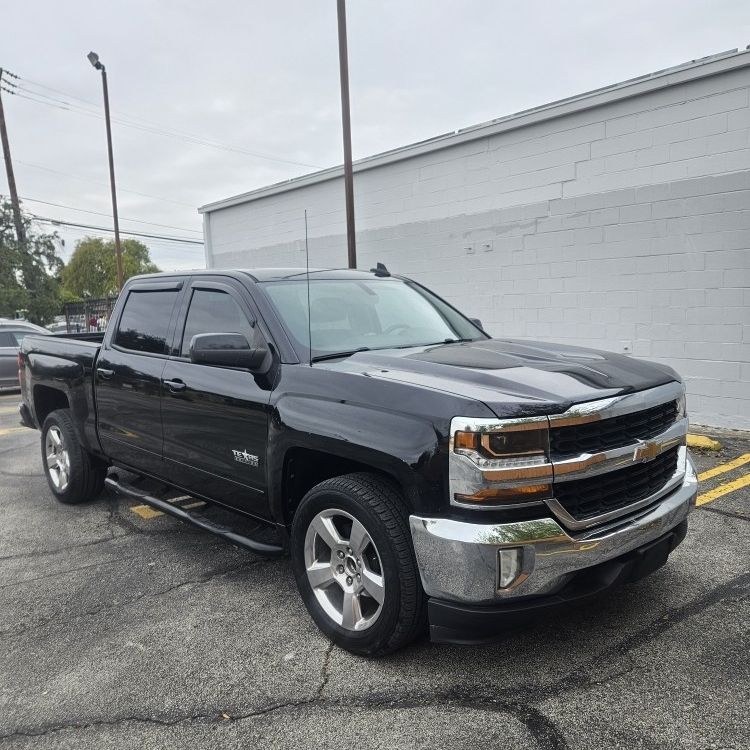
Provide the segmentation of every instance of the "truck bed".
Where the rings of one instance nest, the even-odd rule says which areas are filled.
[[[52,335],[56,338],[72,339],[75,340],[93,342],[101,344],[104,338],[105,332],[80,332],[76,333],[57,333]]]
[[[27,335],[22,342],[21,350],[28,358],[30,368],[33,373],[37,365],[48,365],[52,363],[47,358],[57,358],[73,362],[81,366],[85,372],[90,373],[104,337],[104,333],[86,333],[82,334],[65,334],[49,336]]]
[[[24,363],[20,370],[20,380],[24,405],[26,412],[25,424],[41,427],[45,417],[52,409],[69,408],[76,423],[82,445],[90,452],[97,452],[99,448],[95,417],[94,382],[94,372],[103,337],[101,333],[42,336],[29,335],[24,338],[20,350]]]

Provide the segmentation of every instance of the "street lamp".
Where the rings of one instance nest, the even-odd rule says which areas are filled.
[[[116,194],[110,116],[107,79],[105,66],[101,62],[98,55],[93,51],[88,53],[87,57],[94,68],[101,71],[102,79],[105,116],[107,140],[113,214],[118,291],[122,289],[123,283],[123,268]]]

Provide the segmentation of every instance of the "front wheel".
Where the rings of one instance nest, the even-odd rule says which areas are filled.
[[[394,487],[379,477],[363,472],[326,480],[309,491],[300,504],[293,522],[291,540],[292,563],[297,584],[308,611],[322,632],[339,646],[360,655],[380,655],[394,651],[412,641],[425,625],[424,597],[411,541],[404,501]]]
[[[44,421],[41,436],[41,446],[43,466],[49,486],[56,499],[65,504],[76,504],[93,499],[102,492],[107,468],[95,464],[94,460],[81,445],[76,432],[73,420],[68,409],[59,409],[50,413]]]

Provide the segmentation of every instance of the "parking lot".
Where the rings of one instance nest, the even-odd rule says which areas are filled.
[[[747,708],[750,701],[750,438],[724,433],[721,450],[695,454],[702,477],[700,507],[692,513],[688,537],[659,572],[574,611],[485,647],[434,646],[425,640],[388,658],[367,661],[330,646],[313,625],[297,595],[288,560],[265,560],[110,493],[91,505],[65,507],[52,501],[42,472],[37,433],[17,426],[17,393],[0,397],[0,746],[11,748],[211,748],[216,747],[403,748],[747,748],[750,744]]]

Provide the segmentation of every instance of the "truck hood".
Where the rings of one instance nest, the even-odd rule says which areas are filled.
[[[677,380],[679,376],[670,367],[613,353],[571,346],[515,340],[490,339],[464,343],[361,352],[337,362],[326,362],[324,366],[380,380],[396,381],[422,388],[441,391],[481,401],[500,418],[559,413],[577,403],[643,390]]]

